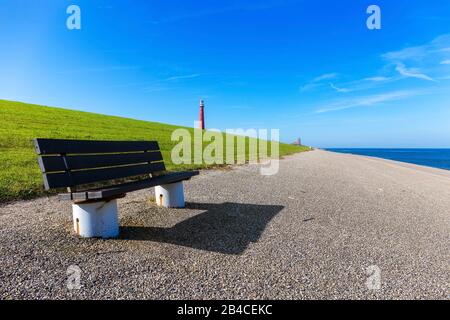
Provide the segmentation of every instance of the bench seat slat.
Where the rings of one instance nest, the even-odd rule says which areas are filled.
[[[151,178],[128,183],[121,184],[101,189],[97,189],[80,192],[59,194],[59,198],[62,200],[99,200],[122,195],[127,193],[160,185],[173,183],[189,179],[194,176],[199,174],[198,170],[189,172],[177,172]]]
[[[35,139],[34,142],[35,148],[38,155],[65,154],[113,153],[128,152],[151,151],[155,151],[159,150],[159,144],[155,141],[106,141],[84,140],[51,139]]]
[[[52,173],[44,173],[43,177],[46,190],[56,188],[71,187],[79,185],[124,178],[148,174],[156,172],[164,171],[165,167],[163,162],[150,163],[152,164],[127,166],[123,167],[114,167],[103,169],[99,169],[79,171],[72,172]]]
[[[66,156],[65,159],[69,170],[89,169],[124,165],[137,164],[142,164],[151,162],[162,161],[163,159],[161,153],[159,152],[132,153],[126,154],[90,155],[86,155]],[[66,171],[66,165],[62,156],[39,156],[38,161],[42,172],[46,173],[58,171]]]

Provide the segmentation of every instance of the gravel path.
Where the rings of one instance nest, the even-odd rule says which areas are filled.
[[[232,298],[259,299],[414,298],[449,299],[450,172],[378,159],[322,151],[318,150],[289,157],[281,161],[280,171],[277,175],[266,177],[260,175],[257,166],[245,166],[223,171],[206,171],[186,184],[187,209],[160,209],[148,200],[151,190],[136,192],[119,201],[121,240],[78,239],[71,231],[71,205],[53,197],[14,203],[0,206],[0,299],[24,298],[167,299],[225,299]],[[81,290],[68,290],[66,271],[71,264],[81,268]],[[366,281],[375,277],[365,274],[371,265],[372,271],[381,271],[381,290],[367,288]]]

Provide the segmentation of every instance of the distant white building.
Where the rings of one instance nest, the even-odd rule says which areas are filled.
[[[301,138],[297,138],[297,140],[292,144],[295,145],[301,146],[302,145]]]

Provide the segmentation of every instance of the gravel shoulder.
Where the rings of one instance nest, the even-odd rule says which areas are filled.
[[[450,197],[450,172],[385,160],[316,150],[287,157],[280,162],[280,172],[273,176],[261,176],[257,165],[240,166],[229,170],[205,171],[185,184],[187,207],[183,209],[163,209],[149,201],[154,191],[146,190],[132,193],[119,201],[121,237],[115,240],[79,239],[71,230],[71,204],[52,197],[0,205],[0,299],[316,299],[449,299]],[[81,290],[67,289],[67,268],[77,265],[81,270]],[[381,290],[370,290],[366,284],[369,277],[366,272],[371,265],[381,271]]]

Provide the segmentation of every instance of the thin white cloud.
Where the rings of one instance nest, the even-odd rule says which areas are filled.
[[[188,74],[190,75],[173,76],[170,77],[162,80],[160,81],[162,82],[169,81],[167,82],[174,81],[182,80],[187,79],[191,79],[196,78],[200,76],[200,74]]]
[[[400,91],[396,91],[374,95],[359,97],[351,99],[347,99],[340,101],[332,103],[328,106],[317,109],[314,113],[324,113],[343,110],[352,108],[361,107],[373,106],[384,103],[389,102],[396,101],[419,95],[424,93],[426,91],[420,90],[402,90]]]
[[[337,73],[327,73],[329,74],[324,74],[320,76],[319,76],[312,80],[312,82],[317,83],[315,82],[320,82],[324,80],[327,80],[336,78],[338,76]]]
[[[423,58],[427,55],[428,51],[427,46],[419,46],[415,47],[411,47],[402,49],[402,50],[390,52],[384,54],[381,56],[387,60],[401,61],[413,59],[415,60]]]
[[[337,78],[339,74],[335,73],[328,73],[319,76],[311,80],[311,81],[300,87],[300,91],[302,92],[311,90],[315,88],[320,87],[324,85],[323,81]]]
[[[446,52],[450,51],[450,34],[445,34],[436,38],[430,42],[422,45],[404,48],[400,50],[389,52],[382,55],[383,58],[390,61],[402,61],[413,60],[418,61],[428,57],[433,54],[438,53]]]
[[[444,34],[427,43],[417,46],[406,47],[400,50],[389,52],[382,55],[382,56],[388,63],[387,68],[392,67],[404,78],[415,78],[424,80],[437,82],[436,79],[440,79],[443,75],[448,74],[448,70],[444,69],[443,65],[450,64],[449,56],[450,48],[450,34]]]
[[[376,76],[374,77],[365,78],[348,82],[342,83],[338,85],[334,83],[329,83],[329,86],[337,92],[340,93],[348,93],[352,92],[368,90],[373,89],[382,85],[384,85],[390,82],[397,81],[401,76],[393,77]]]
[[[332,83],[329,83],[330,87],[334,89],[336,91],[340,93],[348,93],[352,91],[351,89],[345,88],[341,88],[336,86]]]
[[[409,68],[408,70],[404,64],[400,63],[398,63],[396,67],[396,71],[400,72],[398,73],[405,77],[414,78],[430,81],[436,81],[436,80],[425,74],[420,72],[419,70],[414,68]]]
[[[387,81],[391,79],[391,78],[380,76],[375,76],[377,77],[373,77],[365,78],[364,81],[368,81],[379,82]]]

